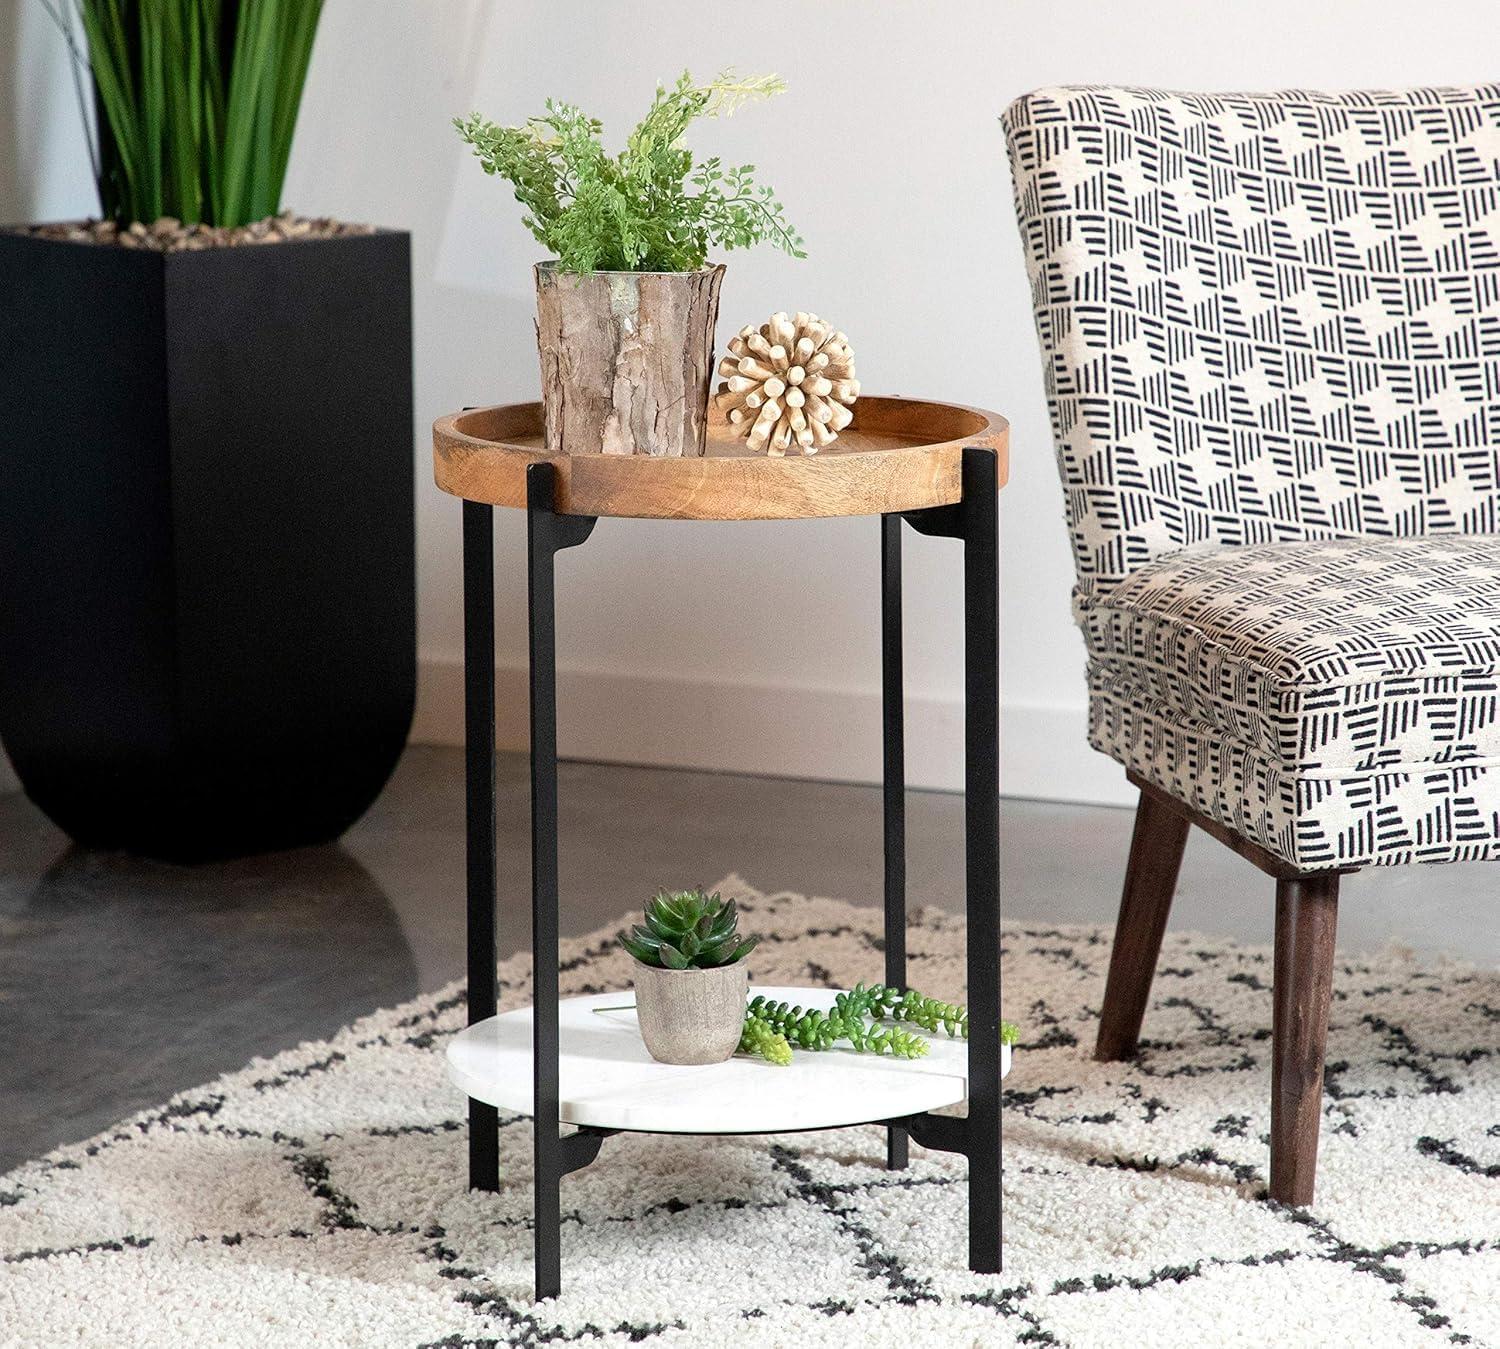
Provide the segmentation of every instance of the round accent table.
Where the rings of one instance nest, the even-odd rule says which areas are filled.
[[[434,423],[434,475],[439,488],[463,499],[466,732],[468,1027],[448,1047],[449,1076],[469,1097],[469,1183],[473,1189],[498,1190],[498,1107],[533,1116],[535,1289],[538,1300],[560,1292],[560,1185],[562,1176],[594,1161],[605,1138],[620,1131],[745,1134],[876,1123],[888,1130],[888,1166],[905,1167],[909,1144],[964,1154],[969,1161],[969,1263],[977,1273],[1001,1271],[1001,1080],[1010,1058],[1000,1041],[998,849],[998,490],[1006,479],[1008,427],[1004,419],[976,408],[914,399],[861,396],[852,423],[832,446],[813,456],[751,454],[712,413],[705,456],[549,455],[544,448],[540,403],[469,409]],[[740,1060],[701,1069],[653,1064],[640,1044],[629,1007],[606,1012],[621,996],[559,1000],[554,562],[558,551],[584,543],[600,517],[714,520],[793,519],[879,515],[882,610],[885,983],[906,986],[906,950],[901,525],[961,542],[964,602],[967,976],[968,1044],[934,1040],[930,1057],[911,1063],[828,1052],[784,1070]],[[534,993],[531,1007],[497,1016],[493,507],[527,510],[528,542]],[[777,996],[807,1006],[829,1006],[829,989],[784,989]],[[931,1113],[967,1099],[965,1116]]]

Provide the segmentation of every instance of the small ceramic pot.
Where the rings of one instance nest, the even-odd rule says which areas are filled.
[[[703,1065],[726,1061],[736,1051],[742,1032],[750,977],[745,960],[711,969],[670,970],[634,963],[634,986],[639,1027],[647,1049],[656,1061],[676,1065]]]

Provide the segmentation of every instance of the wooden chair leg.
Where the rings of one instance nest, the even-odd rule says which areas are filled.
[[[1277,881],[1273,1008],[1271,1151],[1270,1198],[1286,1205],[1307,1205],[1313,1198],[1323,1097],[1324,1068],[1334,960],[1339,879],[1335,872]]]
[[[1120,1060],[1135,1054],[1189,828],[1189,820],[1154,794],[1143,793],[1137,808],[1132,843],[1115,934],[1094,1057],[1100,1061]]]

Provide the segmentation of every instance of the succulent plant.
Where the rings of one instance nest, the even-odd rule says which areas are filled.
[[[883,984],[859,985],[836,996],[832,1010],[805,1009],[756,995],[749,1001],[739,1052],[758,1056],[781,1067],[791,1062],[792,1047],[821,1051],[843,1043],[856,1052],[913,1059],[926,1055],[930,1043],[920,1035],[881,1022],[905,1022],[929,1031],[943,1030],[950,1038],[969,1038],[968,1014],[964,1007],[939,1001],[912,990],[899,990]],[[1001,1021],[1000,1042],[1015,1045],[1019,1030],[1009,1021]]]
[[[747,1020],[754,1017],[785,1037],[789,1044],[812,1050],[824,1050],[844,1041],[856,1052],[912,1059],[925,1056],[930,1043],[922,1037],[895,1027],[885,1028],[867,1021],[864,1014],[856,1010],[843,1011],[837,1008],[829,1012],[803,1008],[757,996],[751,999],[747,1009]]]
[[[759,1057],[776,1066],[788,1066],[792,1061],[793,1055],[791,1047],[786,1037],[758,1016],[747,1013],[743,1026],[738,1052]]]
[[[675,892],[661,891],[645,906],[645,921],[619,937],[623,948],[644,965],[675,970],[718,968],[742,960],[759,941],[759,937],[739,938],[735,902],[695,889]]]
[[[930,1032],[943,1029],[950,1038],[968,1038],[968,1018],[966,1009],[961,1006],[945,1003],[910,989],[903,991],[884,984],[865,985],[857,984],[851,991],[839,994],[835,1001],[835,1010],[844,1016],[868,1016],[876,1020],[887,1020],[915,1025]]]
[[[920,1035],[881,1022],[905,1022],[929,1031],[943,1030],[949,1038],[969,1038],[968,1010],[910,990],[899,990],[883,984],[860,985],[837,995],[829,1012],[773,1001],[760,994],[749,998],[737,1052],[762,1059],[776,1066],[787,1066],[793,1061],[793,1047],[817,1051],[843,1044],[855,1052],[914,1059],[927,1055],[931,1044]],[[734,905],[698,891],[659,894],[647,908],[647,928],[638,926],[619,940],[642,963],[682,969],[695,967],[688,964],[667,964],[674,959],[687,960],[681,950],[693,946],[705,913],[716,913],[718,922],[709,924],[708,931],[724,930],[716,945],[733,953],[719,964],[733,963],[758,942],[756,937],[741,943],[735,935]],[[1002,1019],[999,1038],[1003,1045],[1015,1046],[1020,1038],[1016,1024]],[[647,960],[647,956],[662,952],[663,933],[674,954]],[[617,1008],[595,1008],[599,1012],[633,1009],[634,1003]],[[700,947],[697,968],[707,968]],[[657,926],[651,927],[654,911],[658,911]]]
[[[899,990],[883,984],[858,985],[850,991],[839,995],[835,1003],[836,1010],[847,1016],[857,1013],[873,1018],[911,1024],[932,1032],[942,1029],[950,1038],[969,1038],[969,1022],[967,1009],[960,1005],[946,1003],[911,989]],[[1011,1022],[1002,1020],[1000,1030],[1001,1043],[1014,1046],[1019,1038],[1018,1028]]]

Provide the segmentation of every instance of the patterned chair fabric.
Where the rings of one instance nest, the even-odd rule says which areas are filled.
[[[1104,87],[1044,90],[1016,101],[1004,117],[1076,565],[1075,610],[1089,647],[1090,743],[1174,795],[1302,869],[1500,856],[1500,86],[1384,93],[1196,96]]]

